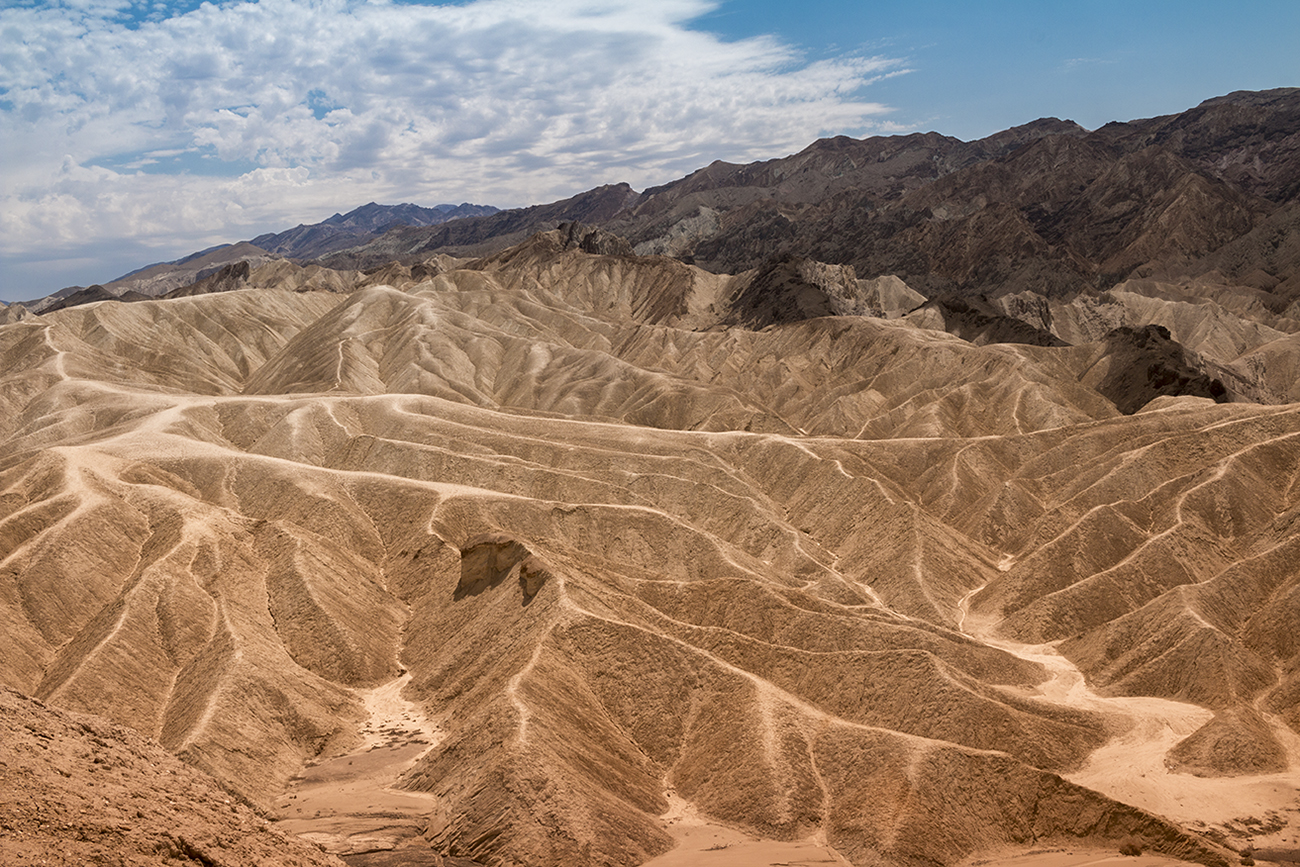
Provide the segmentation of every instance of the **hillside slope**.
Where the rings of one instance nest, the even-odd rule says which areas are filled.
[[[344,293],[253,288],[158,301],[90,304],[0,325],[3,414],[0,441],[0,682],[55,706],[100,714],[144,734],[254,802],[279,810],[327,769],[345,785],[379,720],[378,695],[400,696],[414,734],[392,743],[392,777],[357,790],[396,799],[388,842],[494,864],[638,864],[672,846],[666,819],[679,804],[763,839],[818,841],[854,864],[953,864],[990,849],[1081,839],[1112,847],[1131,835],[1157,851],[1217,865],[1227,852],[1189,828],[1195,821],[1238,847],[1234,818],[1282,810],[1300,780],[1300,693],[1295,600],[1298,407],[1221,404],[1190,396],[1156,398],[1124,415],[1094,377],[1104,346],[985,345],[882,315],[816,315],[899,293],[811,264],[727,278],[665,258],[633,256],[605,236],[568,229],[395,286],[369,285]],[[374,834],[323,813],[315,830],[358,858]],[[1153,756],[1136,791],[1114,757]],[[1174,793],[1202,785],[1223,794],[1178,807]]]

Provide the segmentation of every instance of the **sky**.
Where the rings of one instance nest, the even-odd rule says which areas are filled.
[[[638,190],[678,178],[717,159],[743,163],[793,154],[819,137],[886,135],[933,130],[969,141],[1041,117],[1069,118],[1091,129],[1108,122],[1174,113],[1230,91],[1300,85],[1300,1],[1214,3],[1195,0],[892,0],[464,0],[452,4],[383,0],[143,0],[0,0],[0,301],[36,299],[65,286],[101,283],[148,264],[329,217],[367,203],[475,203],[507,208],[554,201],[606,183],[628,182]]]

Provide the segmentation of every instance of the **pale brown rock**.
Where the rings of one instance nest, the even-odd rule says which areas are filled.
[[[1162,797],[1181,786],[1298,782],[1294,550],[1300,410],[1163,397],[1126,416],[1084,376],[1095,348],[986,344],[871,315],[765,316],[760,331],[727,324],[728,304],[755,275],[726,278],[658,257],[635,257],[606,237],[561,230],[403,287],[364,285],[345,294],[254,288],[161,301],[89,304],[0,326],[0,437],[0,681],[51,704],[126,724],[348,858],[404,849],[494,864],[639,864],[671,850],[673,816],[729,826],[754,839],[814,844],[856,864],[954,864],[981,852],[1065,839],[1115,847],[1132,834],[1165,853],[1218,865],[1225,852],[1179,823],[1229,821],[1211,800],[1174,819]],[[798,285],[844,301],[864,289],[851,270],[791,262]],[[1246,723],[1272,751],[1268,763],[1234,767],[1222,744]],[[1150,789],[1130,793],[1111,773],[1124,752],[1154,763]],[[1164,756],[1218,714],[1216,725],[1185,748],[1213,778],[1169,773]],[[1245,787],[1224,790],[1235,810],[1276,805]]]
[[[93,864],[162,865],[180,862],[213,865],[257,864],[269,867],[342,867],[342,862],[311,844],[275,829],[267,818],[205,774],[183,762],[134,731],[93,716],[64,712],[0,687],[0,804],[0,861],[13,867]]]

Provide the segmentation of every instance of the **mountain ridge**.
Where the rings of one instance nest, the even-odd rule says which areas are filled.
[[[317,224],[300,224],[292,229],[260,235],[251,240],[216,245],[171,261],[149,264],[101,284],[66,287],[46,297],[23,303],[26,308],[39,312],[70,303],[76,304],[107,296],[122,297],[130,293],[145,297],[158,297],[176,289],[205,279],[225,267],[244,261],[257,265],[277,258],[318,257],[372,238],[399,225],[430,225],[471,216],[483,216],[497,211],[496,207],[468,204],[454,205],[446,204],[425,208],[409,203],[387,206],[371,202],[345,214],[337,213]],[[73,300],[80,295],[83,300]]]
[[[860,277],[897,276],[922,293],[983,295],[1029,291],[1065,299],[1089,289],[1105,289],[1130,277],[1208,270],[1207,257],[1268,225],[1296,194],[1286,179],[1297,175],[1300,90],[1284,88],[1255,94],[1237,93],[1177,115],[1113,124],[1091,133],[1068,121],[1046,118],[968,144],[931,133],[854,140],[841,137],[817,141],[797,155],[744,166],[715,163],[681,179],[637,193],[629,187],[604,188],[487,223],[470,220],[455,235],[414,229],[369,250],[364,245],[322,265],[369,269],[398,256],[409,263],[433,251],[479,256],[570,219],[590,222],[626,237],[641,254],[667,254],[724,274],[755,268],[774,254],[802,256],[834,265],[852,264]],[[1252,279],[1260,286],[1284,287],[1278,305],[1294,302],[1291,289],[1300,273],[1290,261]],[[1062,156],[1082,174],[1068,184],[1060,175]],[[1232,150],[1232,157],[1215,158],[1215,146]],[[1001,176],[1001,192],[988,179]]]
[[[1300,194],[1300,87],[1217,96],[1179,114],[1108,124],[1090,132],[1069,121],[1046,117],[969,143],[931,132],[853,140],[842,136],[816,141],[797,154],[747,165],[716,162],[685,177],[638,193],[625,184],[596,188],[562,201],[496,213],[486,206],[386,206],[385,214],[406,214],[390,239],[378,231],[389,217],[366,213],[367,205],[316,224],[258,236],[271,253],[336,268],[367,269],[440,251],[455,256],[481,256],[568,221],[596,224],[626,238],[642,253],[665,253],[727,273],[750,269],[775,252],[854,266],[865,278],[895,274],[926,294],[1036,290],[1065,295],[1176,265],[1186,268],[1224,244],[1241,237]],[[1052,175],[1059,166],[1044,165],[1025,177],[1030,187],[1012,196],[982,187],[978,175],[1045,141],[1068,151],[1067,141],[1090,142],[1093,166],[1075,184],[1103,183],[1083,198]],[[1171,190],[1170,170],[1185,176],[1182,198],[1144,212],[1108,213],[1106,197],[1147,194],[1125,186],[1146,171],[1161,190]],[[955,173],[965,178],[968,225],[941,228],[954,211],[937,184]],[[980,270],[958,255],[947,265],[932,251],[964,247],[1008,260],[1007,267]],[[1052,200],[1040,202],[1031,195],[1034,183],[1057,187]],[[1096,245],[1105,235],[1127,239],[1128,252]],[[1152,242],[1171,230],[1192,233],[1173,245]],[[105,284],[113,295],[129,289],[157,295],[135,283]],[[998,207],[1019,210],[1027,225],[997,214]],[[1291,267],[1275,277],[1284,283],[1297,277]],[[458,219],[456,231],[437,228],[446,220]],[[1201,226],[1186,230],[1174,227],[1188,220]],[[1110,180],[1100,167],[1114,163]]]

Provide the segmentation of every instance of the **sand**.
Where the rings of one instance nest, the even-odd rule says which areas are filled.
[[[410,681],[409,673],[375,688],[360,692],[369,716],[360,728],[362,742],[357,748],[308,767],[276,803],[277,827],[315,842],[330,853],[343,855],[394,849],[406,845],[418,845],[426,814],[431,810],[430,795],[393,789],[400,776],[441,740],[442,733],[417,705],[402,698],[401,691]]]

